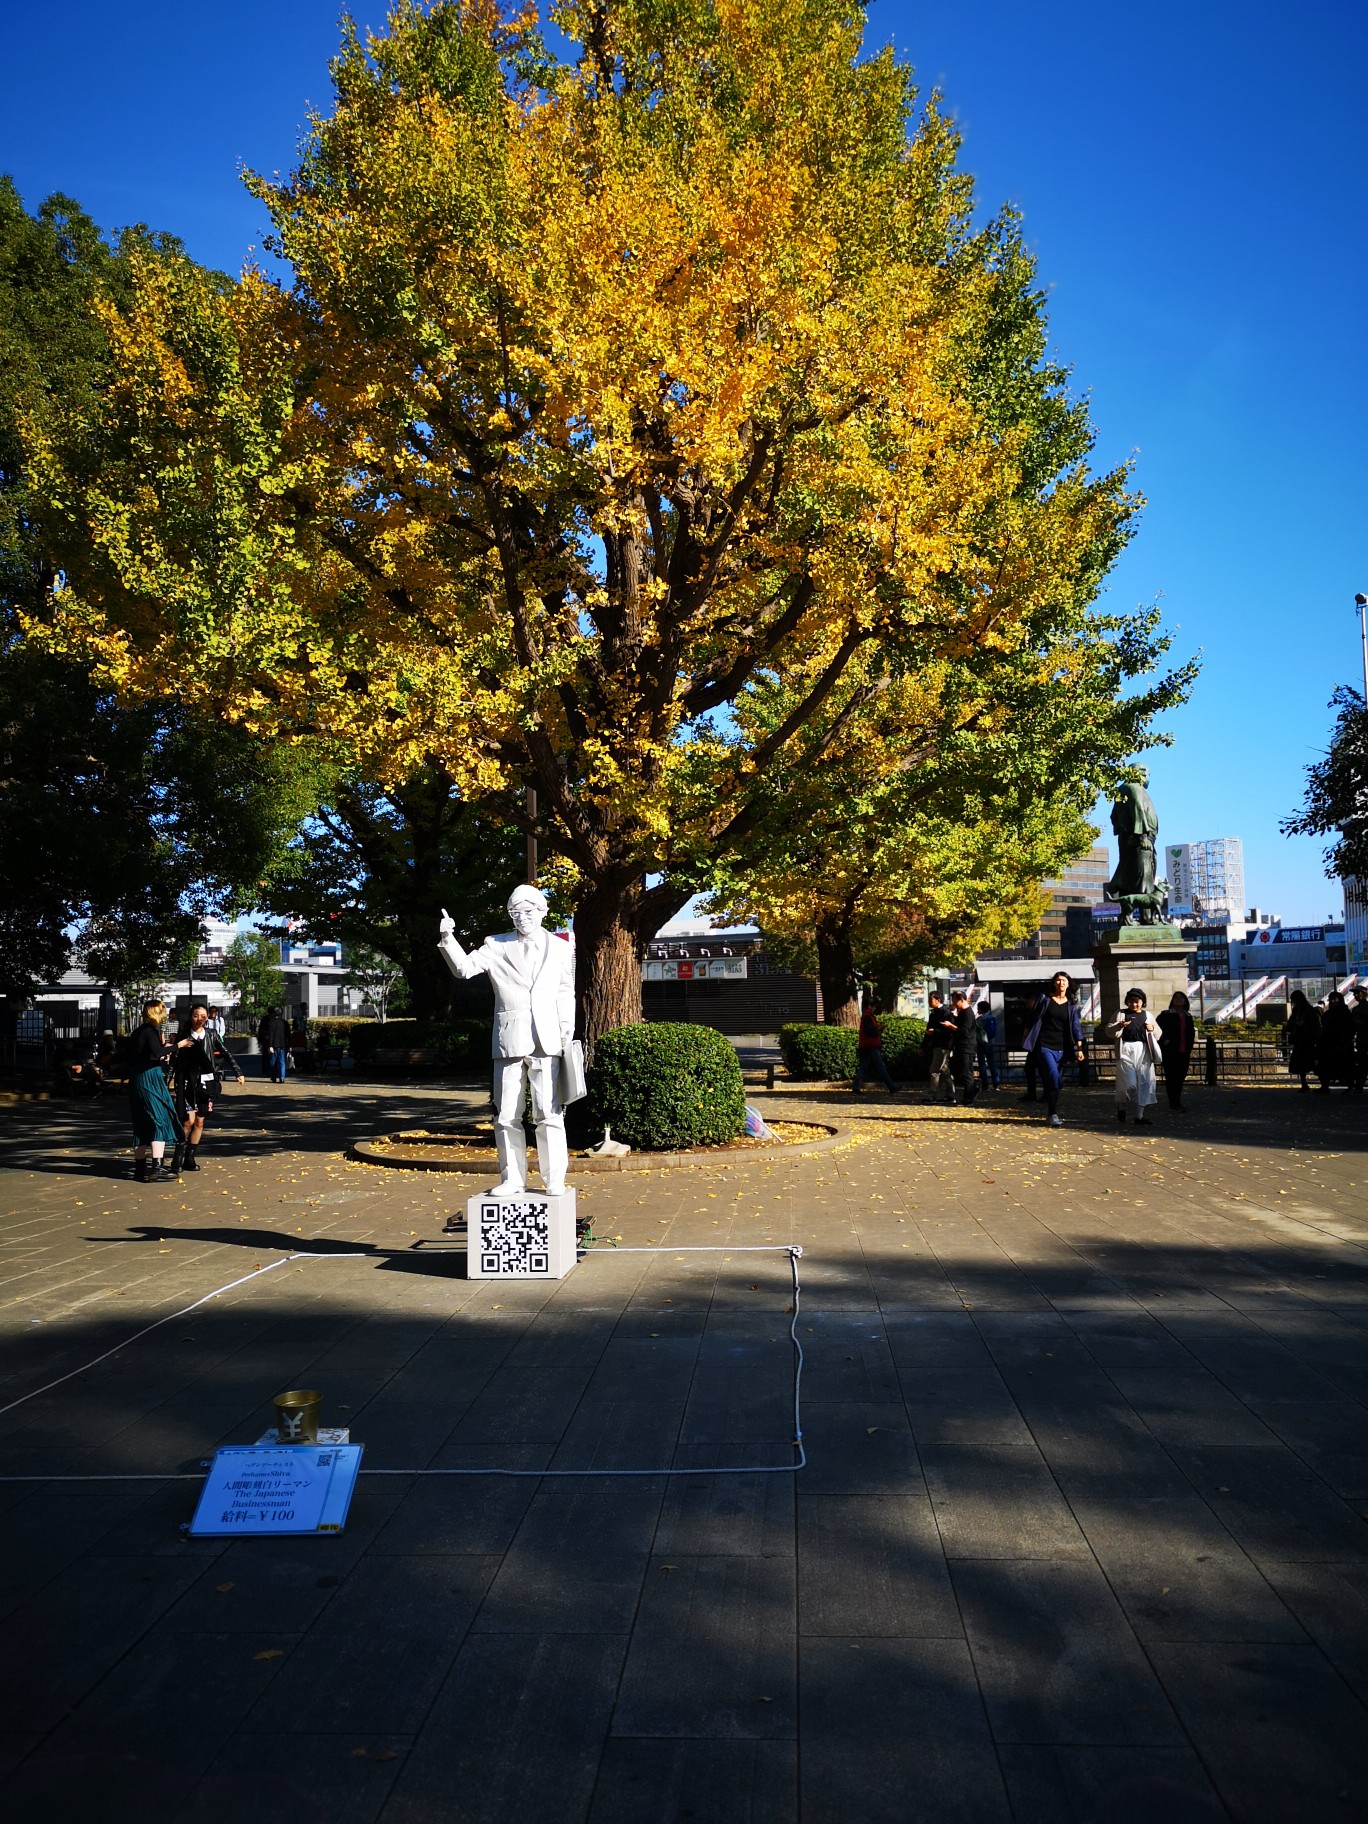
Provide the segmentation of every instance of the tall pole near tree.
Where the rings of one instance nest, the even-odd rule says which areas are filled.
[[[1355,595],[1355,603],[1360,616],[1364,685],[1364,703],[1368,706],[1368,596],[1361,592]]]

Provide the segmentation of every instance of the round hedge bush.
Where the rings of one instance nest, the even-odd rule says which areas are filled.
[[[779,1039],[781,1054],[790,1076],[802,1080],[830,1081],[853,1078],[856,1065],[857,1033],[856,1028],[820,1024],[790,1023],[780,1028]]]
[[[800,1080],[835,1081],[853,1079],[856,1067],[858,1035],[856,1028],[819,1024],[791,1023],[781,1028],[779,1035],[780,1051],[790,1076]],[[885,1059],[891,1075],[902,1080],[925,1080],[929,1074],[928,1063],[922,1047],[926,1022],[908,1016],[880,1015]]]
[[[929,1061],[923,1047],[926,1025],[924,1020],[912,1016],[880,1015],[886,1063],[892,1076],[903,1081],[929,1079]]]
[[[745,1099],[739,1060],[726,1036],[708,1027],[679,1023],[647,1023],[610,1030],[597,1039],[580,1123],[597,1140],[606,1124],[614,1136],[641,1150],[663,1150],[719,1144],[738,1137],[744,1130]]]

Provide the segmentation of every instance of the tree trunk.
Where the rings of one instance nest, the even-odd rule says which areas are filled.
[[[642,1022],[641,962],[644,946],[637,933],[642,887],[638,881],[624,889],[615,890],[605,884],[591,889],[576,905],[574,929],[577,952],[577,1031],[585,1045],[587,1057],[591,1057],[594,1041],[606,1030]]]
[[[825,1023],[838,1026],[857,1027],[860,1018],[859,988],[854,965],[849,925],[845,920],[820,920],[815,931],[819,980],[823,1001]]]
[[[439,1019],[447,1010],[451,1001],[452,976],[437,947],[437,916],[402,920],[403,955],[395,959],[400,963],[409,992],[412,1017],[421,1020]]]

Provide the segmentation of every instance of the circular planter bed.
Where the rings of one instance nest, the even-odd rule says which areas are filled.
[[[676,1168],[729,1166],[823,1152],[840,1143],[841,1131],[829,1123],[771,1121],[776,1140],[759,1140],[743,1137],[722,1145],[677,1152],[634,1151],[621,1158],[572,1154],[569,1164],[571,1178],[584,1174]],[[364,1164],[406,1169],[489,1175],[498,1169],[492,1124],[482,1122],[471,1126],[441,1130],[410,1129],[352,1144],[347,1156]]]

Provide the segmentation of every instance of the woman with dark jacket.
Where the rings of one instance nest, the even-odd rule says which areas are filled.
[[[163,1163],[166,1147],[175,1147],[180,1134],[165,1074],[167,1052],[163,1032],[168,1010],[162,1001],[150,1001],[144,1004],[143,1022],[129,1043],[127,1058],[129,1099],[134,1135],[134,1178],[141,1183],[166,1182],[174,1176]]]
[[[1303,991],[1299,989],[1292,992],[1289,1005],[1289,1015],[1284,1031],[1289,1071],[1300,1078],[1301,1093],[1309,1093],[1308,1075],[1316,1068],[1319,1043],[1320,1016]]]
[[[1195,1024],[1191,1018],[1189,997],[1181,991],[1173,993],[1168,1007],[1158,1014],[1162,1067],[1168,1103],[1172,1110],[1183,1110],[1182,1091],[1195,1047]]]
[[[1049,992],[1039,998],[1023,1043],[1030,1058],[1034,1059],[1039,1079],[1045,1086],[1048,1125],[1063,1125],[1058,1109],[1063,1063],[1066,1054],[1082,1063],[1084,1054],[1080,1017],[1071,977],[1061,970],[1052,979]]]
[[[1329,1093],[1333,1083],[1341,1082],[1352,1090],[1355,1073],[1353,1020],[1342,994],[1336,990],[1331,990],[1321,1020],[1316,1066],[1322,1093]]]
[[[221,1044],[211,1026],[208,1005],[195,1001],[174,1052],[175,1108],[181,1130],[172,1167],[173,1172],[200,1170],[196,1153],[203,1136],[205,1119],[213,1111],[213,1096],[227,1071],[231,1071],[239,1085],[245,1081],[234,1059]]]

